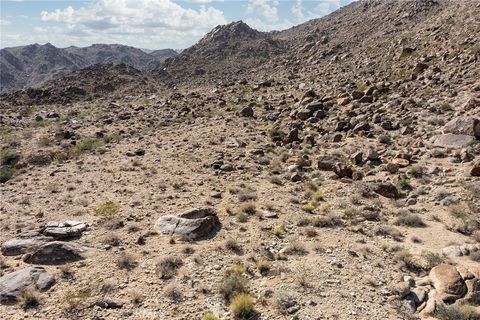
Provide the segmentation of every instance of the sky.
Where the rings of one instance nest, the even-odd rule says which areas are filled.
[[[78,0],[70,1],[56,0],[52,1],[34,0],[0,0],[0,48],[37,43],[43,44],[49,42],[58,47],[78,46],[82,47],[97,43],[117,43],[147,49],[162,49],[166,48],[183,49],[195,44],[203,35],[215,27],[235,21],[242,20],[254,28],[261,31],[282,30],[315,18],[321,17],[354,0],[231,0],[92,0],[86,1]]]

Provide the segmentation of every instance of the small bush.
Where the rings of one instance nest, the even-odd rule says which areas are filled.
[[[221,320],[211,312],[207,312],[202,318],[202,320]]]
[[[241,212],[249,215],[253,215],[257,212],[255,203],[253,202],[245,202],[240,206],[240,210]]]
[[[231,274],[236,274],[240,275],[246,272],[247,270],[245,266],[241,264],[236,264],[226,270],[225,275],[227,276]]]
[[[94,209],[95,215],[105,217],[111,217],[115,216],[118,212],[120,208],[120,205],[114,202],[109,201],[99,206]]]
[[[133,255],[123,252],[118,256],[117,261],[117,266],[121,269],[131,270],[132,269],[136,267],[137,263]]]
[[[40,305],[40,296],[38,292],[38,291],[33,288],[28,288],[23,292],[22,296],[21,303],[22,308],[25,310],[36,308]]]
[[[249,295],[245,293],[241,293],[236,296],[232,301],[230,307],[234,319],[244,320],[251,319],[254,315],[255,310],[254,309],[254,303],[253,298]]]
[[[15,170],[11,168],[7,167],[3,167],[1,168],[0,169],[0,183],[5,183],[13,177],[15,173]]]
[[[159,261],[156,266],[156,272],[159,278],[164,279],[170,279],[175,276],[178,269],[183,265],[183,261],[180,258],[176,257],[165,257]]]
[[[95,150],[103,145],[102,141],[92,138],[85,138],[77,143],[75,147],[79,152],[90,152]]]
[[[411,227],[424,227],[426,226],[422,219],[418,214],[408,213],[402,213],[395,221],[395,225],[401,225]]]
[[[170,300],[175,301],[181,301],[183,296],[181,290],[174,284],[170,284],[165,290],[165,294]]]
[[[308,253],[306,249],[304,244],[300,242],[295,241],[295,242],[290,243],[282,252],[288,255],[304,255]]]
[[[225,276],[220,286],[219,290],[221,294],[226,301],[230,301],[234,297],[238,295],[238,294],[247,293],[247,280],[241,275],[237,273],[230,273]]]
[[[4,149],[0,150],[0,165],[8,165],[10,166],[15,164],[20,160],[20,156],[16,151],[9,149]]]
[[[241,247],[237,242],[235,239],[231,238],[225,241],[225,248],[228,250],[237,254],[239,254],[242,252],[242,248]]]
[[[281,226],[279,227],[274,228],[273,232],[275,236],[279,237],[283,236],[286,232],[286,231],[283,226],[282,228]]]
[[[76,290],[74,289],[70,290],[65,293],[63,300],[66,303],[67,311],[71,311],[79,309],[82,305],[91,295],[91,289],[87,288],[85,289]]]
[[[315,217],[312,221],[312,225],[316,227],[333,227],[342,225],[343,223],[340,217],[336,215],[332,214],[327,214],[329,215]]]
[[[451,305],[439,304],[436,309],[435,314],[436,317],[441,320],[474,320],[480,318],[480,314],[475,307],[467,304]]]
[[[423,254],[425,255],[424,256],[427,261],[429,269],[430,269],[444,262],[445,258],[443,255],[436,253],[431,252],[427,252]]]
[[[393,227],[386,225],[381,225],[375,230],[375,234],[379,236],[389,236],[398,241],[401,241],[403,237],[403,234],[397,229]]]
[[[264,274],[268,272],[271,268],[271,265],[269,261],[264,259],[261,259],[256,262],[257,267],[258,271],[262,274]]]

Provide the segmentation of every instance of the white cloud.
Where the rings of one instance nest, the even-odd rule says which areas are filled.
[[[302,0],[296,0],[294,4],[291,8],[292,15],[297,19],[304,19],[303,4]]]
[[[319,2],[319,4],[315,7],[314,12],[317,16],[323,16],[328,14],[340,8],[341,6],[340,0],[324,0]]]
[[[266,19],[270,23],[276,23],[279,19],[278,14],[277,7],[279,3],[275,0],[250,0],[247,6],[247,14],[251,14],[254,13],[262,18]]]
[[[224,0],[186,0],[187,2],[192,3],[200,3],[202,4],[216,2],[224,2]]]
[[[7,20],[1,19],[0,20],[0,26],[7,26],[11,24],[11,22]]]
[[[41,11],[41,21],[52,23],[57,27],[56,32],[60,31],[60,34],[50,33],[54,37],[59,38],[59,43],[70,38],[69,45],[73,42],[77,45],[96,42],[109,43],[117,42],[145,48],[163,48],[167,47],[182,48],[191,45],[207,32],[217,25],[228,23],[222,11],[212,7],[201,6],[198,10],[185,8],[180,5],[169,0],[99,0],[87,6],[76,9],[70,6],[52,11]],[[208,0],[193,0],[198,2]]]

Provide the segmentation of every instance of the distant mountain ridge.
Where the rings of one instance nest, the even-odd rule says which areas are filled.
[[[70,71],[84,68],[98,64],[118,64],[122,63],[140,70],[150,70],[155,68],[161,62],[170,57],[177,55],[177,51],[170,49],[157,50],[147,53],[140,49],[128,46],[116,44],[95,44],[88,47],[77,47],[73,46],[65,48],[58,48],[49,43],[44,45],[36,44],[24,46],[5,48],[0,50],[0,92],[5,92],[17,90],[29,87],[37,87],[46,81]]]

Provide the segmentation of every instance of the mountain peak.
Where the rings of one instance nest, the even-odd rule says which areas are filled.
[[[248,38],[255,38],[262,33],[252,28],[242,21],[241,20],[224,25],[220,25],[216,27],[204,36],[198,43],[213,42],[221,42],[229,40],[241,39]]]

